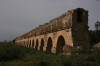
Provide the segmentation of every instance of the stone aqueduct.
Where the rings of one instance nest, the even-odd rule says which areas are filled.
[[[43,25],[38,25],[40,26],[36,28],[25,34],[21,36],[16,38],[15,41],[16,44],[19,44],[25,46],[29,48],[33,48],[37,50],[50,52],[55,53],[60,53],[69,52],[69,48],[74,47],[79,47],[85,44],[89,44],[88,26],[88,11],[87,11],[82,8],[79,8],[71,10],[66,13],[65,13],[62,15],[52,20],[48,23],[46,23]]]

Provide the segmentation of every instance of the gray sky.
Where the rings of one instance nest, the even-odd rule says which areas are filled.
[[[97,20],[100,21],[100,2],[98,2],[94,0],[0,0],[0,38],[1,42],[3,40],[9,40],[21,35],[27,32],[41,24],[46,23],[44,22],[48,22],[53,19],[68,11],[69,10],[73,9],[78,8],[78,7],[83,8],[89,11],[89,24],[90,28],[88,29],[94,29],[94,24]]]

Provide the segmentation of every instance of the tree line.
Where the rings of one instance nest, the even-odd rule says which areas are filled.
[[[90,40],[91,45],[93,45],[99,42],[100,42],[100,21],[97,21],[95,24],[95,30],[89,30]]]

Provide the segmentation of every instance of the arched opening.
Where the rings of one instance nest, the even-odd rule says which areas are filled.
[[[38,45],[39,43],[37,38],[36,43],[35,49],[38,50]]]
[[[44,43],[44,39],[42,37],[41,43],[40,50],[43,51]]]
[[[59,37],[57,41],[56,52],[57,54],[62,53],[63,53],[63,48],[65,44],[65,41],[63,36],[59,36]]]
[[[82,22],[82,15],[83,13],[81,9],[79,7],[77,10],[77,22]]]
[[[32,49],[34,46],[34,39],[32,42]]]
[[[46,51],[50,53],[51,52],[52,44],[52,40],[49,36],[48,42],[47,40],[47,44]]]
[[[31,41],[30,39],[29,48],[31,47]]]
[[[28,46],[27,46],[29,49],[30,42],[28,39]]]

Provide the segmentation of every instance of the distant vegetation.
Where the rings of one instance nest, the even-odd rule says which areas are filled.
[[[95,30],[90,30],[89,32],[91,45],[93,45],[99,42],[100,42],[100,22],[98,20],[95,24]]]
[[[68,56],[61,55],[51,54],[44,52],[37,51],[33,49],[28,48],[21,46],[13,44],[7,43],[4,43],[0,44],[0,66],[99,66],[100,64],[100,49],[98,48],[93,48],[90,46],[84,46],[83,48],[74,50],[72,53],[72,55]]]

